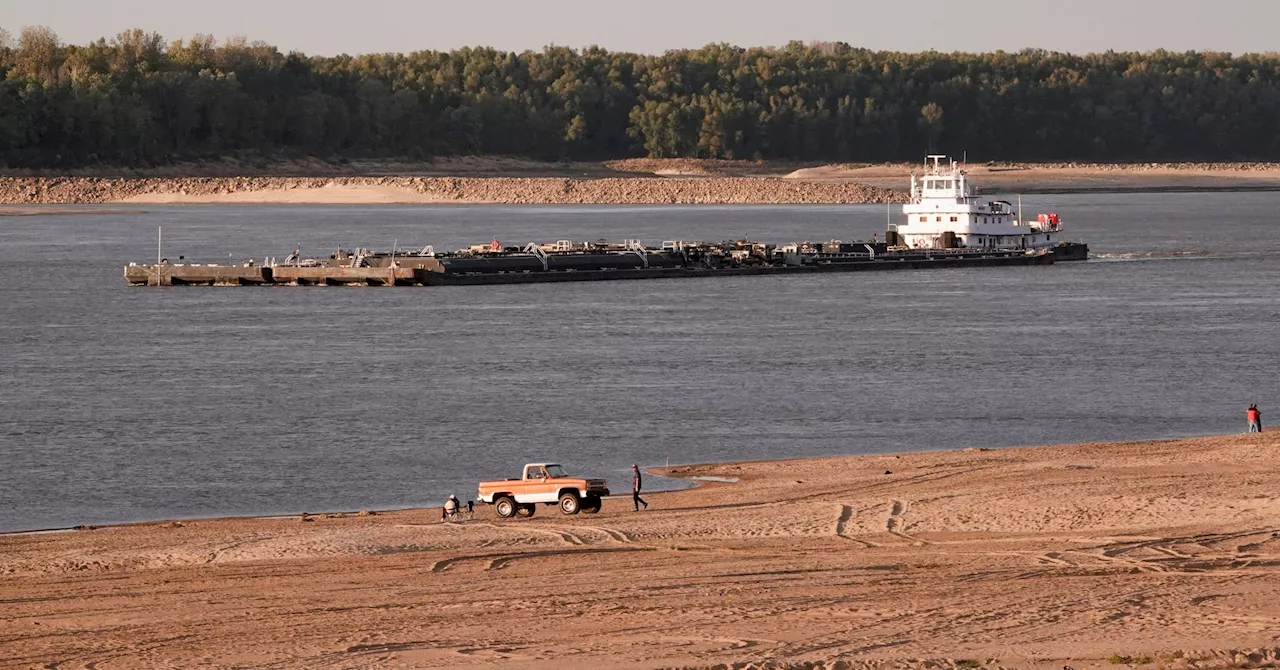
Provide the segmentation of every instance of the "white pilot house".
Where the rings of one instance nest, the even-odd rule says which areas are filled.
[[[910,202],[902,207],[907,221],[896,227],[897,244],[914,249],[948,249],[952,248],[1047,251],[1056,244],[1061,228],[1057,214],[1040,214],[1036,221],[1026,222],[1019,219],[1019,214],[1010,203],[998,200],[983,202],[971,192],[966,173],[954,160],[943,166],[944,155],[930,155],[931,166],[922,178],[912,174]]]

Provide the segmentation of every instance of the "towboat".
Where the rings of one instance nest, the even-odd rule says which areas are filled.
[[[966,169],[943,155],[931,155],[923,176],[911,175],[909,202],[903,206],[904,223],[890,226],[889,235],[894,244],[907,249],[961,249],[1051,251],[1059,252],[1060,260],[1076,259],[1060,257],[1075,255],[1075,250],[1058,249],[1063,229],[1057,213],[1041,213],[1033,220],[1024,220],[1019,209],[1004,200],[984,200],[971,187]]]

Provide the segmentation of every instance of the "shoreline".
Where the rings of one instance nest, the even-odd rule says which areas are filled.
[[[355,510],[324,510],[313,512],[287,512],[199,516],[185,516],[154,518],[126,521],[76,525],[14,530],[0,530],[0,539],[13,536],[82,532],[165,525],[177,523],[218,522],[297,519],[303,517],[325,517],[338,518],[424,512],[439,512],[441,507],[398,507],[378,508],[374,507]],[[707,482],[696,479],[697,475],[689,477],[672,477],[655,472],[670,467],[687,467],[682,465],[644,468],[645,475],[687,484],[679,488],[669,488],[646,490],[645,495],[662,495],[696,488]],[[631,499],[629,494],[612,494],[603,500]],[[805,460],[831,457],[815,456],[795,460]],[[775,462],[770,460],[742,462]],[[703,467],[717,464],[698,464]],[[477,503],[476,509],[481,509],[481,505]]]
[[[645,467],[643,471],[645,475],[686,483],[683,487],[646,490],[646,494],[667,494],[694,489],[709,483],[723,484],[730,483],[716,479],[702,479],[701,471],[708,471],[724,466],[744,466],[775,465],[835,459],[860,459],[876,457],[900,457],[905,455],[985,452],[1001,450],[1027,450],[1070,447],[1098,444],[1124,445],[1157,443],[1220,437],[1212,434],[1100,443],[1096,442],[1007,446],[1003,447],[969,447],[875,454],[853,454],[809,456],[788,458],[721,461]],[[17,535],[55,533],[162,525],[173,523],[293,519],[309,516],[373,516],[383,514],[426,512],[440,512],[440,507],[377,507],[357,510],[329,510],[294,512],[274,512],[247,514],[155,518],[125,521],[19,530],[0,530],[0,538]],[[629,499],[629,494],[612,494],[604,500]],[[672,476],[671,472],[689,472],[689,474]]]
[[[0,586],[7,595],[0,655],[20,665],[68,661],[136,667],[215,665],[454,667],[479,663],[499,668],[698,667],[752,663],[780,668],[1108,668],[1124,657],[1166,668],[1268,667],[1280,654],[1280,496],[1271,476],[1280,464],[1280,435],[1268,433],[1127,442],[968,449],[646,468],[654,476],[735,478],[653,496],[648,511],[633,513],[627,497],[607,499],[600,514],[565,516],[543,507],[531,520],[498,520],[481,505],[474,520],[442,525],[435,507],[360,516],[255,517],[143,523],[97,531],[0,535]]]
[[[276,177],[190,178],[32,178],[0,177],[0,205],[134,204],[440,204],[447,203],[500,204],[858,204],[903,202],[903,192],[851,182],[805,182],[763,177],[684,178],[640,177],[586,179],[550,177],[323,177],[292,178]]]
[[[923,169],[917,164],[820,164],[778,161],[726,161],[683,159],[633,159],[595,163],[546,163],[496,158],[470,158],[420,163],[368,162],[336,167],[317,161],[252,167],[236,163],[192,164],[146,170],[85,170],[64,174],[10,171],[0,177],[0,206],[116,204],[627,204],[900,204],[906,200],[910,175]],[[1175,164],[989,164],[968,164],[969,176],[983,194],[1171,193],[1280,191],[1280,164],[1241,163]]]

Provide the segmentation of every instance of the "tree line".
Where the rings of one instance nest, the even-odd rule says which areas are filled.
[[[865,50],[840,43],[792,43],[780,48],[742,48],[720,44],[653,55],[555,47],[517,53],[485,48],[313,58],[238,38],[219,43],[209,36],[167,42],[157,33],[133,30],[85,45],[66,45],[48,28],[28,27],[15,38],[0,30],[0,164],[12,167],[67,167],[103,164],[142,166],[242,152],[334,158],[392,157],[418,159],[441,155],[492,154],[548,159],[602,159],[634,156],[857,161],[917,160],[927,152],[961,153],[986,160],[1280,160],[1280,55],[1189,52],[1067,54],[1033,49],[1014,53],[903,53]]]

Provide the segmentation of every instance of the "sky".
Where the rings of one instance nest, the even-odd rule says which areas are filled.
[[[296,51],[318,55],[447,50],[465,46],[490,46],[505,50],[539,49],[550,44],[579,48],[597,44],[610,50],[655,53],[723,41],[740,46],[776,46],[791,41],[836,41],[878,50],[1009,51],[1033,48],[1082,53],[1109,50],[1210,50],[1236,53],[1280,51],[1280,2],[1269,0],[883,0],[525,0],[175,0],[0,0],[0,26],[16,37],[24,25],[43,25],[53,28],[64,42],[81,44],[135,27],[157,32],[169,40],[205,33],[223,38],[241,35],[277,46],[283,52]]]

